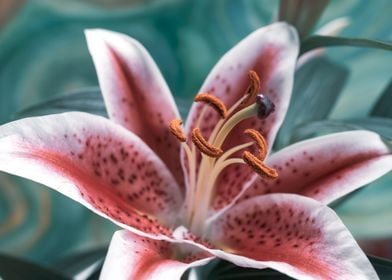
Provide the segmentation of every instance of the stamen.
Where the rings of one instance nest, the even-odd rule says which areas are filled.
[[[242,156],[245,163],[249,165],[253,170],[261,176],[266,178],[273,179],[277,178],[278,174],[276,170],[267,166],[259,159],[251,153],[247,151],[245,151]]]
[[[217,157],[221,156],[223,152],[221,148],[217,148],[209,144],[202,135],[200,129],[195,127],[192,131],[192,142],[198,147],[201,152],[211,157]]]
[[[267,154],[268,146],[266,139],[256,130],[252,129],[247,129],[243,132],[252,138],[255,142],[258,148],[259,152],[259,159],[263,162]]]
[[[219,114],[223,119],[227,117],[228,113],[227,109],[223,102],[218,98],[217,97],[207,93],[202,93],[195,96],[194,101],[199,102],[204,102],[213,107]]]
[[[170,131],[179,141],[184,142],[186,141],[186,137],[181,127],[182,123],[182,120],[180,119],[175,119],[170,122],[169,127]]]
[[[243,101],[240,106],[242,108],[246,107],[254,103],[255,103],[255,101],[256,97],[260,90],[261,83],[258,75],[255,71],[251,70],[252,71],[249,71],[248,75],[250,82],[245,94],[247,95],[245,99]]]

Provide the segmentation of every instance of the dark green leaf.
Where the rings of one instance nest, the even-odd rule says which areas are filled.
[[[309,51],[313,49],[322,47],[343,46],[361,47],[368,48],[374,48],[392,51],[392,43],[387,41],[375,40],[366,39],[358,38],[334,37],[330,36],[318,36],[314,35],[316,36],[311,36],[302,41],[300,52],[300,55]]]
[[[376,257],[372,256],[368,256],[368,257],[376,271],[381,280],[387,280],[392,279],[392,260],[389,260]]]
[[[0,278],[6,280],[24,280],[29,279],[52,280],[64,280],[68,278],[60,274],[49,269],[30,262],[13,257],[4,255],[0,255]]]
[[[18,117],[25,117],[41,115],[47,114],[60,113],[70,111],[81,111],[100,115],[105,116],[106,112],[102,97],[99,88],[84,88],[66,94],[54,97],[43,102],[24,109],[17,114]]]
[[[375,116],[392,118],[392,79],[387,86],[378,100],[376,104],[373,108],[370,115]]]
[[[217,260],[206,266],[198,268],[199,272],[198,275],[200,279],[213,280],[227,280],[231,279],[252,280],[260,279],[273,280],[286,280],[293,279],[279,272],[275,271],[271,269],[259,269],[245,268],[239,267],[231,263],[221,260]]]
[[[225,261],[218,260],[213,262],[203,267],[198,268],[199,272],[198,275],[204,277],[199,279],[214,280],[230,280],[228,279],[249,280],[263,279],[272,280],[288,280],[293,278],[288,276],[274,270],[270,269],[258,269],[244,268],[236,266],[235,265]],[[391,279],[392,275],[392,261],[372,256],[367,256],[375,269],[381,280]]]
[[[106,116],[106,110],[99,87],[95,88],[87,88],[76,90],[72,92],[51,98],[47,100],[24,109],[17,113],[18,118],[66,112],[71,111],[80,111],[99,115]],[[185,119],[191,107],[192,100],[189,98],[178,96],[175,99],[181,115]]]
[[[276,148],[281,148],[289,144],[290,136],[295,126],[311,121],[325,119],[329,114],[341,92],[348,77],[348,70],[344,67],[325,58],[321,57],[313,60],[305,64],[296,72],[292,98],[285,120],[279,132],[276,144]]]
[[[108,248],[99,248],[92,250],[86,251],[76,254],[71,255],[55,263],[52,267],[57,271],[61,271],[65,275],[69,277],[74,277],[78,275],[83,275],[83,279],[92,279],[93,275],[99,273]]]
[[[295,26],[299,33],[302,38],[308,35],[312,30],[321,16],[324,10],[327,6],[330,0],[319,0],[315,1],[311,0],[306,1],[300,0],[280,0],[278,19],[280,21],[285,21]]]
[[[367,118],[363,118],[343,120],[328,120],[312,122],[301,126],[297,128],[293,134],[292,138],[292,142],[295,142],[312,137],[323,134],[342,131],[364,129],[370,130],[375,132],[386,138],[386,141],[390,141],[392,138],[392,119],[384,118],[369,117]]]

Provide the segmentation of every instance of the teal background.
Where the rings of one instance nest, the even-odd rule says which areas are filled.
[[[106,1],[48,0],[33,0],[27,2],[0,30],[0,124],[16,119],[18,111],[59,94],[65,94],[83,87],[97,86],[97,80],[92,61],[87,51],[83,30],[87,28],[104,28],[126,33],[141,41],[155,59],[181,107],[186,109],[209,70],[223,53],[251,31],[276,19],[278,1],[252,0],[247,1],[229,0],[201,1],[166,0],[131,3],[127,1]],[[0,251],[22,256],[43,263],[50,263],[69,253],[108,244],[115,227],[72,201],[38,184],[1,173],[0,178]],[[349,69],[349,78],[329,118],[345,118],[362,117],[367,115],[390,80],[391,76],[392,54],[382,50],[340,47],[329,49],[327,55],[331,60]],[[356,194],[337,207],[338,213],[357,238],[366,239],[389,239],[392,235],[392,176],[389,175]],[[391,23],[392,2],[388,0],[367,0],[341,1],[332,1],[319,21],[318,27],[335,18],[343,16],[349,16],[352,24],[343,31],[341,35],[375,39],[392,40]]]

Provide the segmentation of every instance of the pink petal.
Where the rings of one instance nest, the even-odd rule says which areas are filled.
[[[210,236],[212,243],[217,244],[228,252],[214,251],[216,256],[230,261],[240,266],[258,268],[270,267],[297,279],[378,279],[374,269],[349,232],[337,216],[331,209],[312,199],[292,194],[272,194],[252,198],[233,207],[215,221],[210,229]]]
[[[170,91],[159,70],[150,55],[139,42],[125,35],[105,30],[86,30],[87,43],[95,65],[100,85],[110,119],[132,131],[141,138],[157,153],[177,179],[178,183],[182,183],[183,177],[179,161],[179,152],[180,148],[179,141],[169,133],[168,125],[171,120],[180,117]]]
[[[206,264],[211,258],[208,258],[206,254],[195,257],[189,256],[176,261],[176,246],[172,243],[145,238],[125,230],[115,232],[99,279],[127,279],[131,280],[135,279],[139,280],[174,279],[179,280],[181,276],[187,269],[192,267]]]
[[[248,119],[237,126],[225,141],[224,150],[249,141],[248,137],[242,133],[247,128],[253,128],[262,132],[271,147],[274,140],[276,133],[284,118],[290,99],[293,82],[293,78],[299,43],[295,29],[285,23],[275,23],[263,28],[258,29],[243,40],[227,53],[222,58],[213,69],[202,87],[201,92],[209,92],[218,97],[229,107],[243,96],[248,85],[248,71],[255,70],[261,78],[261,92],[270,98],[275,103],[275,111],[266,120],[260,120],[255,117]],[[225,194],[229,191],[232,197],[240,192],[244,182],[252,172],[247,166],[230,166],[223,174],[217,185],[217,194]],[[208,109],[200,125],[203,135],[207,137],[218,120],[218,114],[211,109]],[[193,105],[187,121],[188,132],[195,125],[203,104],[198,103]],[[214,203],[216,208],[222,207],[228,202],[219,195]]]
[[[84,113],[68,113],[56,115],[24,119],[7,124],[0,127],[0,170],[30,179],[48,186],[62,193],[83,204],[97,213],[114,221],[124,227],[133,227],[137,230],[153,234],[170,234],[169,230],[162,226],[154,219],[148,216],[153,216],[169,225],[174,223],[182,203],[182,196],[174,179],[161,161],[147,145],[131,132],[115,124],[104,118]]]
[[[268,165],[276,168],[279,173],[278,179],[267,181],[257,177],[251,187],[247,189],[241,197],[244,199],[262,194],[274,192],[285,193],[296,193],[311,197],[324,203],[329,203],[373,181],[392,170],[392,157],[388,148],[376,133],[365,131],[351,131],[315,138],[292,145],[272,155],[267,161]]]
[[[264,121],[260,121],[259,125],[263,124],[263,131],[270,141],[274,138],[277,129],[282,121],[288,105],[292,89],[294,68],[296,59],[298,52],[298,40],[296,32],[292,27],[284,23],[275,23],[263,28],[258,29],[241,41],[223,56],[211,71],[201,89],[200,92],[208,92],[218,97],[228,108],[243,96],[249,83],[248,77],[248,73],[251,69],[257,72],[261,80],[261,92],[269,97],[273,101],[276,106],[276,110],[271,117]],[[219,119],[219,115],[210,108],[202,119],[200,128],[207,137]],[[197,120],[200,116],[200,110],[206,104],[200,103],[195,103],[192,107],[187,120],[187,129],[191,128],[195,126]],[[248,121],[248,125],[254,122],[256,120]]]

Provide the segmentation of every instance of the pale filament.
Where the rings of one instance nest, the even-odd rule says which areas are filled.
[[[200,169],[198,175],[198,179],[195,188],[195,196],[192,203],[199,202],[204,206],[202,207],[198,207],[196,215],[191,213],[187,216],[191,218],[188,221],[191,226],[191,229],[195,232],[201,233],[202,231],[204,221],[207,215],[212,196],[214,192],[214,188],[215,182],[218,176],[224,168],[231,164],[245,163],[242,159],[237,159],[233,161],[227,160],[226,161],[214,162],[217,160],[203,155],[200,165]],[[252,116],[256,115],[257,111],[256,105],[252,104],[236,113],[229,118],[220,127],[212,144],[215,147],[220,147],[228,134],[239,122]],[[239,151],[238,147],[234,147],[233,150],[228,150],[229,154],[223,155],[226,158],[237,151]],[[214,170],[219,170],[218,174],[213,174]],[[195,211],[195,207],[193,207],[188,211]],[[232,106],[235,107],[240,103],[238,102]],[[236,108],[228,110],[233,112]],[[221,168],[222,164],[225,166]]]
[[[182,144],[188,163],[188,177],[185,178],[187,185],[185,197],[186,214],[184,218],[183,222],[194,234],[203,234],[206,220],[207,219],[215,190],[214,188],[220,175],[225,168],[233,164],[247,164],[253,168],[254,163],[244,161],[244,157],[234,157],[235,154],[256,143],[254,141],[241,144],[233,147],[226,151],[221,150],[222,145],[229,134],[241,121],[257,115],[257,104],[255,103],[243,108],[243,103],[249,96],[245,95],[226,111],[223,103],[216,97],[211,97],[206,94],[202,94],[194,101],[201,101],[208,104],[202,108],[193,130],[193,141],[183,142]],[[217,123],[208,138],[204,138],[200,133],[199,128],[207,110],[211,106],[220,114],[221,118]],[[216,150],[221,152],[217,155],[205,155]],[[199,166],[197,166],[198,160],[198,153],[200,153],[201,157]],[[258,163],[263,162],[264,158],[257,158]]]

